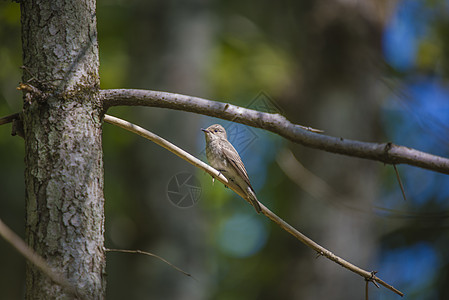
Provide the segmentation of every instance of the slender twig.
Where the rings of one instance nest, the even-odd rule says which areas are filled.
[[[58,272],[47,264],[47,262],[39,255],[35,252],[16,234],[0,219],[0,235],[10,244],[23,256],[30,262],[46,275],[54,282],[59,285],[72,295],[78,298],[83,299],[87,298],[77,290],[62,274],[58,274]]]
[[[388,164],[406,164],[443,173],[449,174],[449,159],[402,146],[395,145],[391,143],[373,143],[351,140],[319,134],[307,127],[291,123],[282,115],[261,112],[226,103],[172,93],[146,90],[126,89],[101,90],[105,110],[113,106],[146,106],[166,108],[196,113],[206,115],[236,122],[270,131],[302,145],[313,148],[335,153],[379,161]]]
[[[400,291],[395,288],[391,285],[385,282],[376,276],[371,272],[362,269],[352,264],[338,256],[334,254],[330,251],[315,242],[294,228],[282,219],[276,215],[267,208],[261,203],[262,212],[265,215],[285,230],[309,247],[313,249],[320,255],[325,257],[351,271],[371,281],[376,282],[380,284],[401,296],[405,295]]]
[[[215,178],[218,178],[222,182],[226,184],[228,182],[226,178],[221,173],[182,149],[162,138],[149,131],[146,130],[141,127],[129,122],[109,115],[104,115],[104,121],[108,123],[113,124],[127,130],[137,134],[145,138],[150,140],[166,149],[197,167],[201,168]]]
[[[366,279],[380,284],[403,297],[403,293],[374,275],[374,273],[362,269],[337,256],[325,248],[321,246],[294,228],[267,208],[260,202],[262,213],[278,225],[297,239],[320,254],[349,270],[365,278]],[[142,128],[131,123],[105,114],[105,121],[109,123],[138,134],[153,141],[194,165],[204,170],[210,174],[217,174],[215,177],[224,184],[226,185],[227,180],[223,180],[224,175],[218,176],[219,172],[209,166],[195,157],[169,142],[158,136]],[[238,189],[234,189],[231,185],[229,187],[246,201],[246,195]]]
[[[393,164],[394,170],[400,187],[403,197],[404,200],[407,200],[404,187],[403,186],[400,176],[399,172],[397,168],[396,164]]]
[[[376,271],[372,271],[371,274],[370,278],[365,278],[365,283],[366,281],[365,288],[365,296],[366,300],[368,300],[369,296],[369,283],[372,282],[377,288],[381,288],[380,287],[374,280],[375,274],[378,272]],[[402,294],[401,296],[403,296]]]
[[[16,114],[13,114],[0,118],[0,125],[8,124],[9,123],[14,122],[12,121],[19,118],[19,113],[14,113]]]
[[[365,285],[365,300],[369,300],[369,282],[370,281],[366,280]]]
[[[117,249],[113,249],[105,248],[105,251],[108,252],[117,252],[126,253],[141,254],[149,256],[154,257],[162,261],[170,266],[179,272],[189,277],[191,277],[194,279],[195,279],[191,274],[183,270],[169,262],[165,259],[155,254],[149,252],[138,250],[133,250]]]
[[[414,213],[400,210],[396,210],[376,205],[361,206],[360,202],[355,203],[346,201],[345,195],[335,189],[321,178],[306,168],[301,163],[289,149],[282,149],[278,154],[276,161],[279,167],[289,179],[314,198],[328,202],[338,208],[342,208],[352,210],[361,213],[368,213],[368,214],[381,212],[382,216],[388,215],[388,218],[405,218],[424,219],[447,218],[449,215],[447,212],[435,213]]]

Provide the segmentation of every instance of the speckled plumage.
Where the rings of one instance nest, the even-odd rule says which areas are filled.
[[[247,199],[254,207],[259,214],[261,209],[253,188],[252,187],[245,167],[238,153],[232,145],[227,139],[227,135],[225,129],[219,124],[210,125],[207,129],[201,129],[205,132],[206,140],[206,155],[210,165],[222,173],[228,180],[228,185],[241,190],[247,197]]]

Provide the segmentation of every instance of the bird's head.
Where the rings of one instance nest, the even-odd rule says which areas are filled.
[[[215,124],[210,126],[206,129],[201,129],[204,133],[205,131],[206,141],[210,141],[216,139],[227,139],[227,135],[225,129],[219,124]]]

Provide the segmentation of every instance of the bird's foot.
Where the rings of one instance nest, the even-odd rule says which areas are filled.
[[[222,171],[225,171],[223,170],[216,170],[220,172],[218,173],[217,177],[219,177],[221,174],[222,176]],[[215,177],[212,176],[212,183],[214,186]]]

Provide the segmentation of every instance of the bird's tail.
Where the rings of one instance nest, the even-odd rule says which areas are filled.
[[[251,204],[255,209],[257,213],[260,213],[262,210],[260,206],[259,202],[254,191],[253,191],[251,187],[248,187],[247,191],[247,195],[248,199]]]

